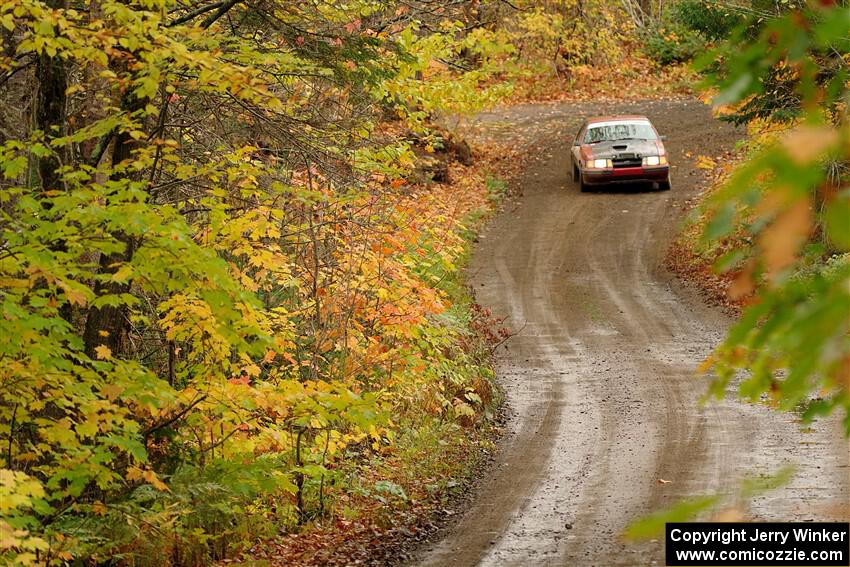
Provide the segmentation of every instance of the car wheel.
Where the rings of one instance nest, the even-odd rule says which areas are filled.
[[[581,192],[585,192],[590,191],[588,187],[584,182],[581,175],[580,170],[577,165],[573,165],[573,169],[572,176],[573,182],[578,182],[579,186]]]
[[[661,191],[667,191],[671,189],[671,184],[669,180],[666,181],[658,182],[658,189]]]

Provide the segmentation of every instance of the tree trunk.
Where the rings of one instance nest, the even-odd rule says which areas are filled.
[[[122,350],[123,339],[128,329],[128,313],[126,304],[118,305],[107,305],[93,309],[89,312],[84,333],[85,353],[91,358],[95,357],[95,350],[98,346],[106,345],[112,353],[119,354]],[[135,241],[121,231],[113,235],[116,239],[124,243],[125,247],[123,251],[110,254],[102,254],[99,261],[99,274],[114,274],[121,263],[129,262],[133,257],[135,250]],[[136,142],[126,133],[119,133],[115,139],[112,160],[113,167],[131,157]],[[130,291],[130,283],[123,283],[98,281],[95,287],[95,296],[122,294]],[[135,99],[129,105],[129,112],[135,111],[141,102]],[[115,178],[120,179],[122,175]]]
[[[62,58],[52,57],[42,54],[38,60],[38,89],[35,108],[35,124],[37,129],[43,131],[46,137],[50,138],[63,135],[64,129],[63,125],[65,121],[67,77]],[[62,181],[58,171],[61,164],[58,156],[54,154],[49,154],[38,159],[38,171],[43,191],[56,190],[62,189]]]
[[[46,139],[62,136],[65,132],[65,127],[67,100],[66,92],[68,79],[64,61],[60,58],[42,53],[37,59],[36,75],[38,82],[33,112],[36,130],[43,132]],[[61,165],[60,153],[62,150],[58,148],[57,153],[49,153],[37,159],[37,167],[41,192],[64,190],[64,184],[58,171]],[[60,316],[70,323],[73,315],[70,302],[66,302],[59,309]],[[55,252],[66,252],[65,241],[59,240],[52,244],[51,249]],[[66,8],[64,0],[51,0],[47,3],[50,8],[61,9]]]

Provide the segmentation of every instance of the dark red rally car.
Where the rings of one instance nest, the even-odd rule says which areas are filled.
[[[635,115],[591,117],[585,121],[574,140],[571,155],[573,179],[579,183],[581,191],[588,191],[591,187],[614,183],[653,182],[662,190],[670,190],[669,164],[662,139],[647,117]]]

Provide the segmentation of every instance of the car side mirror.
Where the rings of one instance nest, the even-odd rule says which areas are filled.
[[[579,146],[582,144],[578,141],[574,141],[573,144],[574,147]]]
[[[665,135],[660,135],[659,138],[661,141],[665,141],[667,140],[667,136]]]

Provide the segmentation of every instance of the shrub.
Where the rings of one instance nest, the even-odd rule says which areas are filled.
[[[725,7],[700,0],[682,0],[674,5],[671,11],[670,20],[692,31],[697,32],[709,40],[718,40],[728,37],[734,28],[743,23],[743,16]]]
[[[665,64],[677,63],[690,61],[694,56],[705,48],[706,42],[700,34],[680,24],[673,22],[667,22],[654,27],[647,32],[645,49],[647,54],[660,63]]]

